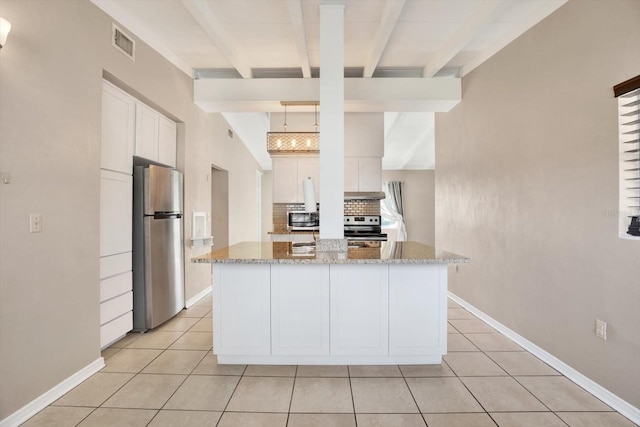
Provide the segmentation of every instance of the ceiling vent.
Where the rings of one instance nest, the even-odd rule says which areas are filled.
[[[112,46],[132,60],[135,60],[135,42],[132,37],[127,34],[120,29],[114,22],[112,25]]]

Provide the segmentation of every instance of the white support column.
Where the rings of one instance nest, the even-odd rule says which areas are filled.
[[[322,119],[320,123],[320,181],[322,190],[320,196],[320,239],[344,239],[343,225],[344,207],[344,5],[337,2],[320,5],[320,111]]]

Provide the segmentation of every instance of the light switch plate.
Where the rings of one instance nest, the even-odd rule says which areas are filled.
[[[599,319],[596,319],[595,333],[597,337],[602,339],[605,340],[607,339],[606,335],[607,329],[607,323]]]
[[[42,231],[42,218],[40,213],[31,213],[30,216],[30,233],[38,233]]]

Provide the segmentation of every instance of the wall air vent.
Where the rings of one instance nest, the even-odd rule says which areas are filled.
[[[112,25],[112,46],[132,60],[135,60],[135,42],[132,37],[127,34],[123,31],[114,23]]]

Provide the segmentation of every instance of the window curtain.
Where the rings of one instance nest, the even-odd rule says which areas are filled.
[[[407,237],[406,228],[404,221],[403,192],[403,182],[397,181],[390,181],[385,183],[383,188],[386,197],[381,202],[381,213],[384,218],[388,220],[397,222],[398,226],[397,241],[406,241]]]

